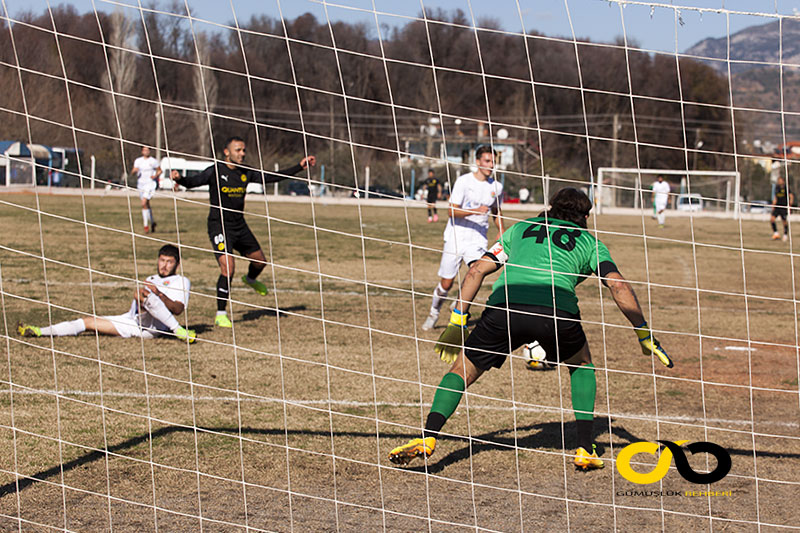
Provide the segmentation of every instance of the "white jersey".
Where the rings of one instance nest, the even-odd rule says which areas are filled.
[[[655,199],[654,200],[657,206],[666,207],[669,198],[669,194],[671,189],[669,183],[665,181],[659,182],[657,181],[652,184],[652,190],[655,195]]]
[[[134,161],[134,166],[138,171],[137,189],[146,189],[155,185],[154,180],[159,164],[158,160],[152,156],[146,157],[141,156]]]
[[[490,211],[484,214],[472,214],[465,217],[449,218],[444,233],[445,242],[456,240],[460,243],[475,243],[485,247],[491,209],[501,204],[503,188],[502,184],[493,178],[483,181],[479,180],[470,172],[457,178],[452,190],[449,202],[454,205],[467,210],[474,210],[482,206],[490,207]]]
[[[177,302],[182,302],[185,307],[188,303],[190,290],[191,285],[189,279],[183,276],[177,274],[162,278],[161,276],[155,274],[148,277],[147,281],[155,285],[157,289],[171,300]],[[169,331],[169,328],[159,321],[154,318],[145,310],[141,309],[137,301],[133,299],[131,307],[128,313],[131,318],[139,318],[142,328],[152,328],[161,331]]]

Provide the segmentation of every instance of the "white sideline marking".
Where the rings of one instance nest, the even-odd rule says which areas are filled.
[[[740,346],[725,346],[724,348],[725,350],[736,351],[742,351],[746,352],[749,351],[753,352],[757,351],[756,348],[751,348]]]
[[[430,407],[431,403],[407,402],[370,402],[339,400],[297,400],[263,397],[209,396],[194,396],[174,394],[154,394],[146,395],[141,393],[127,392],[103,392],[102,397],[132,398],[195,401],[251,402],[258,403],[282,403],[299,405],[318,406],[337,405],[335,406],[372,408],[376,407]],[[621,413],[611,413],[612,417],[660,421],[752,425],[751,421],[745,420],[714,418],[701,418],[689,416],[661,416],[657,417],[645,414]],[[14,390],[14,395],[51,395],[97,397],[101,396],[100,392],[92,391],[69,390],[65,391],[43,390]],[[471,405],[469,409],[501,411],[536,412],[559,412],[559,408],[527,407],[514,406],[510,407]],[[773,421],[761,421],[757,423],[782,427],[797,428],[800,423]],[[10,394],[10,389],[0,390],[0,394]]]

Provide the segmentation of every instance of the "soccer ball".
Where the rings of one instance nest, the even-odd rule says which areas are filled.
[[[554,368],[553,365],[546,361],[546,352],[536,340],[523,346],[523,359],[527,368],[530,370],[547,370]]]

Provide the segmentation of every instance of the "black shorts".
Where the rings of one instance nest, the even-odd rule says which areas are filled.
[[[774,217],[778,218],[782,218],[785,222],[786,219],[787,221],[788,211],[787,207],[774,207],[771,214]]]
[[[435,204],[437,200],[438,193],[437,191],[433,191],[428,193],[427,198],[427,203],[434,204]]]
[[[234,250],[245,256],[250,254],[260,249],[260,245],[246,224],[241,226],[225,227],[223,233],[223,224],[217,221],[208,221],[208,233],[215,255],[219,257],[225,253],[232,254]]]
[[[506,308],[487,308],[482,315],[480,321],[465,342],[465,355],[476,367],[484,371],[494,367],[500,368],[510,353],[524,344],[538,341],[547,354],[546,359],[552,362],[562,361],[568,359],[580,350],[587,341],[580,322],[580,316],[559,310],[555,311],[557,317],[553,317],[553,308],[520,304],[509,304],[510,313]]]

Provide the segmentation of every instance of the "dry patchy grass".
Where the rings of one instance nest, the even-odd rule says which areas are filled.
[[[653,327],[676,361],[674,370],[663,369],[639,354],[636,338],[596,279],[579,286],[584,324],[598,370],[596,438],[604,458],[610,459],[629,442],[660,439],[712,440],[728,449],[734,459],[730,475],[710,488],[733,491],[730,497],[634,497],[623,493],[644,488],[625,481],[612,466],[586,475],[574,472],[568,455],[575,447],[567,370],[531,373],[515,358],[477,382],[445,428],[446,432],[429,464],[399,470],[385,460],[390,448],[419,434],[433,391],[445,369],[430,349],[439,332],[420,333],[436,276],[443,225],[426,224],[423,210],[315,204],[250,203],[250,224],[271,260],[264,277],[272,291],[261,298],[236,281],[232,295],[233,330],[213,329],[215,269],[206,234],[204,204],[155,200],[160,233],[150,236],[130,233],[139,226],[135,199],[42,197],[39,201],[29,195],[2,196],[3,251],[0,259],[6,339],[0,417],[0,530],[66,528],[73,531],[162,531],[327,530],[458,531],[486,528],[501,531],[635,529],[752,531],[760,523],[796,527],[800,520],[794,501],[798,487],[798,399],[795,297],[798,261],[786,244],[771,242],[766,222],[673,218],[662,231],[648,218],[600,216],[596,225],[623,272],[634,284]],[[149,341],[81,335],[75,338],[21,339],[12,332],[17,319],[40,325],[85,313],[118,314],[127,309],[134,281],[152,273],[155,253],[164,240],[182,245],[183,269],[194,285],[185,320],[200,336],[192,347],[166,337]],[[673,491],[696,490],[672,468],[659,488]],[[704,459],[693,458],[693,467],[706,468]]]

